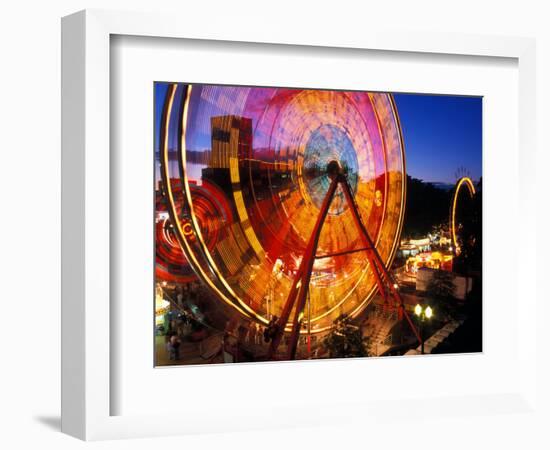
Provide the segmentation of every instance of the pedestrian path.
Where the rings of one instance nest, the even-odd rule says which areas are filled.
[[[442,343],[451,335],[464,323],[464,319],[457,319],[459,320],[454,320],[448,323],[442,328],[424,342],[424,354],[430,354]],[[417,348],[409,350],[405,355],[416,355],[421,354],[421,344]]]

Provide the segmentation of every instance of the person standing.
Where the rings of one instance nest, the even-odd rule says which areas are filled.
[[[277,325],[278,317],[274,315],[268,324],[267,328],[265,328],[263,334],[264,338],[264,342],[269,343],[274,338],[277,333],[278,329],[278,323]]]
[[[180,359],[179,350],[181,343],[181,341],[177,334],[173,334],[170,338],[168,347],[169,349],[169,359],[172,360],[178,360]]]
[[[262,345],[263,338],[262,340],[263,333],[263,330],[261,325],[256,323],[255,344],[260,345]]]
[[[183,299],[184,295],[183,294],[183,288],[182,290],[181,286],[178,286],[177,294],[176,298],[176,302],[179,307],[183,307]]]
[[[247,338],[247,342],[250,344],[255,344],[256,340],[256,324],[253,322],[249,324]]]

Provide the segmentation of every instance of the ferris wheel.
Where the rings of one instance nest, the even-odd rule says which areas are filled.
[[[459,199],[462,192],[467,192],[470,200],[474,199],[476,191],[473,181],[469,176],[461,176],[456,183],[454,191],[450,210],[449,225],[451,232],[452,247],[455,255],[459,255],[461,252],[461,239],[459,235],[461,226],[459,219]]]
[[[268,356],[272,359],[285,332],[289,338],[288,357],[293,360],[300,333],[319,333],[329,330],[340,316],[359,317],[377,292],[407,320],[420,341],[418,333],[405,311],[399,292],[389,270],[399,243],[405,207],[406,177],[404,148],[398,117],[392,95],[384,93],[178,84],[169,85],[162,117],[160,147],[161,174],[174,234],[194,271],[218,299],[248,319],[275,328]],[[224,214],[208,214],[205,197]]]

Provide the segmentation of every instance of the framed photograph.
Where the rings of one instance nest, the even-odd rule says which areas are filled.
[[[519,261],[532,257],[535,198],[528,174],[534,164],[534,41],[521,38],[389,33],[377,28],[360,35],[289,32],[282,35],[269,28],[262,34],[225,25],[208,32],[199,22],[185,26],[169,15],[84,11],[62,19],[63,78],[62,253],[63,264],[62,431],[86,440],[372,421],[401,404],[399,418],[415,413],[421,400],[423,410],[437,409],[439,417],[533,412],[536,391],[536,354],[527,350],[536,337],[526,309],[536,307],[536,293]],[[427,380],[430,393],[416,389],[402,380]],[[503,245],[512,235],[522,236],[522,246]]]
[[[482,351],[482,97],[156,82],[155,87],[155,362],[156,366],[320,359]]]

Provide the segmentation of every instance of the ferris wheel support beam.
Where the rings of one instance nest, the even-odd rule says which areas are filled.
[[[387,304],[398,309],[398,313],[399,319],[405,318],[418,341],[420,345],[423,341],[420,334],[405,309],[403,300],[398,290],[395,281],[383,262],[361,219],[359,211],[354,199],[348,182],[345,178],[342,183],[344,194],[350,206],[356,226],[360,230],[369,263],[373,267],[376,278],[379,291]],[[393,298],[394,303],[390,304]]]
[[[322,226],[326,217],[339,182],[338,178],[334,178],[330,185],[324,200],[314,228],[294,280],[286,302],[280,317],[277,323],[275,335],[271,342],[268,353],[268,360],[272,359],[275,355],[278,347],[284,334],[284,330],[288,321],[295,303],[297,304],[294,316],[289,348],[289,358],[294,360],[301,322],[301,315],[305,306],[315,255]]]
[[[398,309],[398,315],[400,320],[405,317],[418,342],[422,344],[422,338],[404,307],[404,303],[393,278],[385,266],[361,218],[358,207],[355,201],[349,184],[346,177],[342,172],[340,166],[336,163],[340,169],[335,174],[333,165],[332,181],[323,201],[316,223],[305,251],[280,317],[275,326],[275,331],[268,351],[267,360],[274,359],[292,311],[295,308],[288,348],[288,359],[295,359],[304,309],[306,304],[313,265],[316,258],[316,253],[320,234],[338,185],[341,185],[347,202],[352,213],[355,224],[360,233],[365,248],[359,249],[365,251],[377,283],[378,289],[384,300],[385,304]]]

